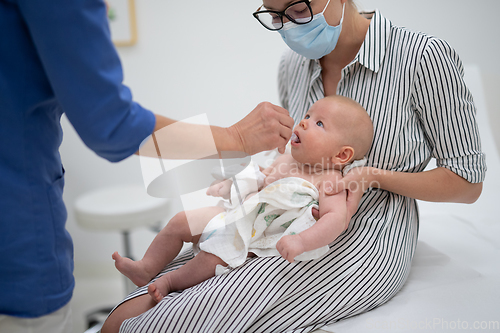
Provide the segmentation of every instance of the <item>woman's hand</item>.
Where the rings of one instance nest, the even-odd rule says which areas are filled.
[[[364,193],[371,187],[379,187],[380,184],[378,184],[374,177],[378,169],[370,167],[356,167],[347,173],[343,179],[338,182],[336,191],[328,194],[334,194],[347,189],[347,221],[349,221],[356,212],[359,206],[359,204]]]
[[[356,212],[364,192],[371,187],[380,187],[380,184],[376,181],[376,175],[383,171],[372,167],[356,167],[350,171],[339,181],[332,187],[325,186],[324,191],[325,195],[334,195],[345,190],[347,191],[347,222],[349,222],[352,217]],[[319,217],[319,212],[313,208],[313,216],[317,218]]]
[[[239,141],[241,146],[241,150],[250,155],[263,151],[270,150],[277,148],[280,153],[284,153],[285,147],[291,136],[294,123],[287,110],[268,102],[262,102],[253,111],[240,121],[229,128],[235,140]]]

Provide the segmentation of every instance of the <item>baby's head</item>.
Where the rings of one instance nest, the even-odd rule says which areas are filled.
[[[363,158],[370,148],[373,137],[373,127],[371,119],[364,108],[352,99],[346,97],[335,95],[318,100],[309,110],[303,120],[295,127],[291,142],[291,149],[292,155],[298,162],[315,166],[321,165],[324,169],[343,166],[352,161]]]

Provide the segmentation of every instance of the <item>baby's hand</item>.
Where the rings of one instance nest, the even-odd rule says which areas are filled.
[[[221,197],[227,200],[230,198],[230,191],[232,183],[232,180],[227,179],[227,180],[220,181],[222,180],[216,180],[207,190],[206,194],[212,196],[217,197]]]
[[[286,235],[281,238],[277,243],[276,247],[278,251],[283,258],[293,264],[295,257],[305,252],[301,236],[297,234],[295,235]]]

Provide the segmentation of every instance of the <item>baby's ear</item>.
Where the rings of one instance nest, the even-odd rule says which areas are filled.
[[[334,157],[340,165],[341,164],[345,164],[351,161],[354,155],[354,150],[352,147],[348,146],[343,146],[345,147],[342,147],[338,154]]]

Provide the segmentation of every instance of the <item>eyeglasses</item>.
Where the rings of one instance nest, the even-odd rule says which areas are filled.
[[[273,31],[279,30],[283,28],[283,17],[285,17],[289,20],[297,24],[306,24],[312,21],[313,17],[313,13],[310,4],[311,0],[303,0],[293,3],[286,7],[284,11],[260,10],[263,6],[259,7],[257,11],[253,13],[253,16],[266,28]]]

